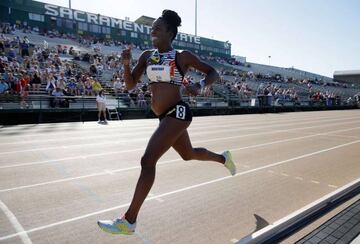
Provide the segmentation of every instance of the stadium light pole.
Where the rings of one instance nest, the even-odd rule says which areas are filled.
[[[69,9],[71,9],[71,0],[69,0]]]
[[[195,36],[197,36],[197,0],[195,0]]]

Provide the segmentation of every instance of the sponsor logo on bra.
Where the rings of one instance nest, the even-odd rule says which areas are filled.
[[[154,71],[163,71],[164,69],[164,67],[151,67],[151,70]]]

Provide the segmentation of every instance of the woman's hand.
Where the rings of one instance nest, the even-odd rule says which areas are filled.
[[[201,87],[199,83],[194,83],[196,84],[192,84],[185,87],[185,91],[186,95],[191,96],[196,96],[200,95],[201,91]]]
[[[130,65],[131,57],[131,47],[127,47],[129,48],[124,49],[121,54],[122,62],[123,65]]]

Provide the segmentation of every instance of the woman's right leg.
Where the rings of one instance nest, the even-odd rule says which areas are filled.
[[[173,144],[178,138],[186,129],[191,123],[187,121],[181,121],[170,117],[166,117],[161,121],[159,126],[151,137],[148,144],[144,154],[141,159],[141,173],[135,191],[131,204],[125,215],[126,219],[131,223],[135,223],[139,211],[153,184],[155,177],[155,167],[158,160]]]

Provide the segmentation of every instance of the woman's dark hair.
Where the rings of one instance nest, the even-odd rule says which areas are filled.
[[[172,40],[174,40],[178,32],[178,27],[181,26],[181,19],[178,14],[174,11],[170,10],[163,10],[162,15],[163,16],[159,17],[161,19],[166,23],[167,27],[168,30],[174,33],[174,35],[172,38]]]

